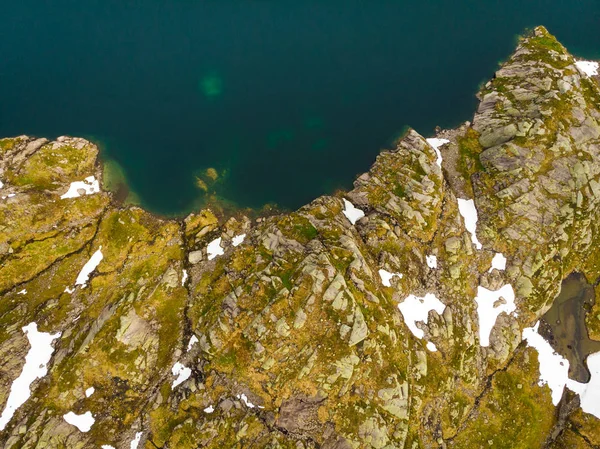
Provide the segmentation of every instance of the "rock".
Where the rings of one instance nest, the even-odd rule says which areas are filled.
[[[364,340],[368,335],[368,328],[365,321],[360,307],[356,307],[354,313],[354,322],[350,336],[349,342],[349,346],[353,346]]]
[[[279,417],[276,422],[277,426],[292,434],[305,438],[319,434],[322,426],[318,418],[318,410],[325,398],[301,396],[297,396],[284,401],[279,410]]]
[[[194,265],[198,263],[203,260],[203,254],[202,250],[195,250],[197,251],[192,251],[188,253],[188,260],[190,264]]]

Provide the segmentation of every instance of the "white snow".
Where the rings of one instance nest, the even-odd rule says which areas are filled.
[[[2,181],[0,181],[0,189],[3,188],[4,185]]]
[[[182,286],[184,286],[186,281],[188,277],[187,269],[186,271],[184,268],[181,283]]]
[[[585,412],[600,418],[600,352],[593,353],[587,357],[586,363],[591,375],[590,381],[586,383],[581,383],[568,378],[569,362],[560,355],[556,353],[552,347],[538,332],[539,322],[533,327],[523,329],[522,339],[527,341],[527,345],[536,349],[538,353],[539,368],[540,372],[539,385],[547,384],[551,390],[552,401],[555,406],[560,402],[565,386],[580,396],[580,407]]]
[[[224,254],[224,250],[221,246],[221,237],[220,237],[208,243],[207,250],[208,260],[212,260],[213,259],[217,256],[222,255]]]
[[[380,277],[384,286],[389,287],[391,286],[391,279],[396,276],[402,279],[403,275],[404,274],[398,273],[393,273],[383,269],[380,269],[379,272]]]
[[[212,405],[210,406],[209,406],[202,410],[206,413],[213,413],[215,409],[214,408]]]
[[[95,270],[103,258],[103,255],[101,251],[102,247],[101,245],[98,250],[93,254],[89,260],[83,267],[77,277],[75,285],[81,285],[84,289],[91,273]]]
[[[100,191],[100,188],[98,180],[96,180],[94,176],[88,176],[84,181],[80,181],[72,182],[67,192],[61,196],[61,199],[74,198],[81,196],[78,190],[83,190],[86,195],[97,193]]]
[[[78,428],[82,432],[88,432],[91,428],[95,421],[91,412],[88,411],[81,415],[78,415],[72,412],[68,412],[67,414],[63,415],[64,420],[68,423]]]
[[[187,348],[188,351],[192,348],[194,344],[198,343],[198,338],[194,335],[190,338]]]
[[[137,449],[140,442],[142,436],[142,432],[137,432],[134,439],[130,442],[130,449]]]
[[[505,270],[507,260],[502,253],[496,253],[492,260],[490,270],[489,268],[488,272],[491,272],[494,268],[502,271]]]
[[[536,349],[538,353],[540,375],[539,386],[547,384],[551,390],[552,401],[554,405],[557,405],[562,397],[563,391],[568,379],[569,362],[554,351],[552,347],[538,332],[539,326],[539,322],[532,328],[524,328],[522,336],[523,340],[527,340],[527,345]]]
[[[0,431],[4,429],[13,416],[15,412],[21,405],[25,403],[30,396],[30,385],[37,379],[44,377],[47,373],[47,363],[49,362],[53,352],[52,342],[60,336],[60,333],[52,334],[37,331],[37,323],[33,322],[22,328],[28,339],[30,347],[25,359],[25,364],[20,375],[12,384],[8,399],[5,408],[0,417]]]
[[[478,219],[477,212],[475,205],[473,200],[467,200],[458,198],[459,211],[464,220],[466,229],[470,232],[472,241],[475,245],[477,249],[481,249],[482,247],[481,243],[478,240],[476,234],[476,228]]]
[[[426,262],[429,268],[436,269],[437,267],[437,257],[433,255],[427,255],[426,258]]]
[[[398,305],[398,307],[402,314],[406,324],[413,334],[415,336],[420,339],[424,337],[424,331],[416,326],[416,322],[423,322],[427,325],[429,312],[434,309],[440,316],[444,311],[446,306],[432,293],[427,293],[423,298],[410,294],[404,301]]]
[[[66,287],[64,291],[66,293],[72,294],[75,290],[68,287]]]
[[[86,397],[89,397],[94,394],[95,390],[95,388],[93,387],[89,387],[85,392]]]
[[[497,318],[502,312],[510,314],[516,310],[515,301],[515,297],[513,289],[510,284],[506,284],[497,291],[492,291],[478,285],[477,295],[475,299],[478,305],[477,309],[479,321],[479,333],[480,345],[483,347],[488,347],[490,334],[496,322]],[[503,304],[497,305],[496,304],[500,297],[505,298]]]
[[[250,402],[246,395],[243,393],[241,394],[239,394],[236,396],[237,398],[242,400],[248,408],[253,408],[257,407],[260,409],[265,408],[261,406],[257,406]]]
[[[443,146],[445,144],[449,143],[450,141],[446,139],[434,138],[429,138],[425,140],[427,141],[427,143],[435,150],[437,157],[436,164],[441,168],[442,158],[441,151],[440,153],[439,147]]]
[[[353,225],[360,219],[365,216],[363,211],[355,207],[352,203],[345,199],[343,199],[345,207],[343,213],[347,218]]]
[[[23,295],[27,294],[27,290],[25,289],[24,289],[20,291],[16,294]]]
[[[103,445],[102,444],[101,449],[116,449],[113,446],[109,445]]]
[[[175,376],[179,376],[172,382],[172,389],[173,389],[180,384],[187,380],[191,375],[191,369],[185,366],[179,362],[176,362],[172,368],[172,374]]]
[[[579,71],[587,75],[588,76],[594,76],[598,75],[599,63],[594,61],[586,61],[582,60],[580,61],[576,61],[575,64]]]
[[[431,342],[428,342],[426,345],[427,349],[432,352],[437,352],[437,348],[435,344]]]
[[[241,244],[244,240],[246,236],[246,234],[242,234],[240,235],[234,236],[232,240],[232,245],[235,247]]]
[[[591,375],[590,381],[586,384],[567,379],[567,387],[578,394],[580,397],[580,405],[583,411],[600,418],[600,352],[598,352],[588,356],[587,361],[587,365]]]

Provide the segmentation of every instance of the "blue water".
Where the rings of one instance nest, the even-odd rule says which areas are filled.
[[[367,170],[380,150],[408,125],[429,136],[437,125],[448,128],[470,118],[476,103],[474,93],[514,48],[517,33],[542,23],[574,53],[587,58],[600,58],[600,4],[599,0],[527,1],[387,1],[223,0],[215,1],[89,0],[1,1],[0,12],[0,136],[24,134],[53,137],[65,134],[91,137],[101,144],[104,158],[116,160],[125,170],[130,187],[151,211],[178,215],[200,205],[207,197],[194,180],[211,166],[219,175],[219,181],[206,186],[220,198],[241,207],[259,207],[269,202],[285,208],[295,208],[324,193],[350,187],[355,175]]]

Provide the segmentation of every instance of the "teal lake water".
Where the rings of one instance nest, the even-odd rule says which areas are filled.
[[[476,102],[474,95],[479,84],[491,77],[499,62],[512,52],[519,32],[542,23],[577,56],[600,59],[600,2],[596,0],[389,1],[235,0],[178,1],[128,0],[22,0],[2,3],[0,10],[0,136],[27,134],[53,138],[64,134],[88,137],[102,144],[104,158],[114,159],[125,169],[129,184],[149,210],[167,214],[181,214],[202,202],[203,192],[197,185],[195,177],[214,167],[220,178],[216,184],[204,173],[204,183],[220,197],[242,207],[259,207],[268,202],[293,209],[324,193],[350,187],[355,176],[367,170],[378,153],[409,125],[426,136],[433,134],[434,126],[451,127],[471,118]]]

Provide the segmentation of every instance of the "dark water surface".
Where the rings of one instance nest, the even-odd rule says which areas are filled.
[[[595,300],[595,292],[594,285],[588,283],[584,275],[574,272],[562,281],[560,294],[555,298],[552,306],[542,318],[541,334],[552,346],[556,352],[566,358],[569,362],[569,378],[581,382],[590,382],[590,373],[585,362],[589,354],[600,352],[600,341],[596,341],[589,338],[585,317],[594,304]]]
[[[395,1],[221,0],[217,1],[95,0],[21,0],[0,2],[0,136],[24,134],[53,137],[65,134],[91,137],[102,145],[104,156],[121,164],[131,187],[150,210],[167,214],[184,213],[202,198],[203,192],[195,183],[198,174],[207,190],[240,206],[258,207],[270,201],[292,209],[339,187],[349,188],[355,175],[367,170],[379,151],[408,125],[429,136],[436,125],[448,128],[472,117],[477,85],[491,76],[499,61],[511,53],[517,33],[543,23],[575,54],[588,58],[600,58],[600,2],[596,0]]]

